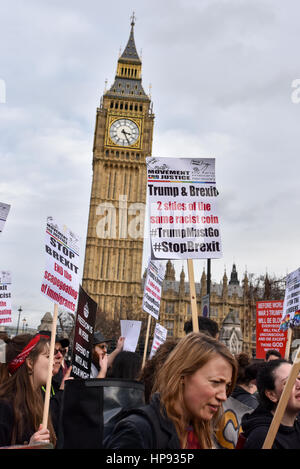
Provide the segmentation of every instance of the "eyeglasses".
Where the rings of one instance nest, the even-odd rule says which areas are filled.
[[[61,354],[63,357],[66,353],[66,349],[61,349],[63,348],[56,349],[55,347],[54,351],[54,355],[58,355],[56,354],[61,353]]]

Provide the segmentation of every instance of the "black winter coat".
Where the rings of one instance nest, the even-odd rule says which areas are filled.
[[[247,439],[242,449],[261,449],[266,437],[273,418],[272,413],[268,411],[260,405],[250,414],[245,414],[242,419],[242,427],[244,435]],[[279,427],[276,437],[273,444],[272,449],[300,449],[300,425],[297,418],[293,427],[286,426],[281,424]]]
[[[167,417],[165,412],[161,413],[159,395],[155,394],[148,405],[132,411],[131,410],[129,415],[118,422],[115,426],[110,436],[105,439],[104,446],[107,449],[180,449],[180,444],[174,424]],[[150,415],[150,419],[143,413],[143,409],[148,410],[147,414]]]

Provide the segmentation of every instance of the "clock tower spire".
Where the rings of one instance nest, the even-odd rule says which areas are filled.
[[[146,168],[145,157],[151,155],[154,118],[150,97],[143,90],[141,73],[142,63],[137,51],[134,37],[135,15],[131,16],[131,29],[127,44],[117,63],[117,70],[113,84],[102,96],[100,106],[97,110],[93,151],[93,176],[83,277],[83,287],[98,304],[99,309],[106,314],[108,318],[120,319],[129,319],[138,318],[141,312],[141,289],[144,223],[146,196]]]

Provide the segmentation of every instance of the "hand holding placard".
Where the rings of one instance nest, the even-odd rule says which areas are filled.
[[[120,319],[121,332],[121,336],[126,338],[125,339],[123,349],[124,351],[128,351],[135,352],[137,345],[140,333],[141,327],[141,321],[121,320]]]

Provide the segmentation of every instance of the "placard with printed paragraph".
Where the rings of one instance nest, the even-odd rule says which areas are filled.
[[[12,284],[11,271],[0,271],[0,325],[10,323],[12,322],[12,313],[11,298],[12,294],[11,290],[12,288]]]
[[[281,353],[282,358],[285,354],[287,343],[287,331],[280,330],[280,325],[283,308],[283,300],[272,300],[266,301],[260,301],[256,303],[256,358],[260,358],[264,359],[267,351],[270,350],[276,350]]]
[[[3,231],[5,223],[6,223],[7,217],[11,206],[8,204],[0,202],[0,233]]]
[[[166,267],[164,263],[150,259],[148,263],[147,275],[144,286],[144,291],[142,309],[146,312],[151,315],[157,320],[159,316],[163,279],[164,281],[165,271]]]
[[[92,349],[93,345],[92,342],[94,334],[94,330],[97,308],[97,303],[91,298],[87,294],[80,285],[75,324],[75,328],[72,355],[72,369],[71,376],[76,378],[87,379],[90,377],[90,373],[92,357]]]

